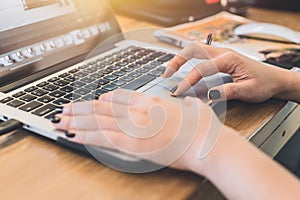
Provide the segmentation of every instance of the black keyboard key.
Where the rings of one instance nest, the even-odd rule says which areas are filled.
[[[64,73],[60,75],[57,77],[64,78],[66,77],[69,76],[69,73]]]
[[[119,79],[122,80],[126,82],[129,82],[133,80],[135,78],[128,76],[124,76]]]
[[[123,67],[127,65],[129,63],[125,62],[119,62],[114,65],[118,66]]]
[[[63,96],[67,93],[57,90],[48,94],[50,95],[50,96],[58,98]]]
[[[124,76],[126,73],[124,71],[117,71],[112,74],[115,76],[119,76],[117,77]]]
[[[149,71],[149,69],[145,68],[138,68],[140,69],[136,70],[136,72],[143,73],[145,73]]]
[[[81,98],[84,100],[88,100],[86,101],[98,99],[98,96],[96,95],[88,94],[83,97]]]
[[[98,85],[97,87],[97,84],[93,83],[91,83],[83,87],[89,90],[93,90],[97,89]]]
[[[53,104],[60,105],[67,104],[71,102],[72,101],[62,98],[60,98],[58,99],[54,101],[53,100]]]
[[[148,75],[144,75],[123,86],[121,88],[127,89],[136,90],[141,87],[150,82],[154,80],[156,78],[153,76]]]
[[[43,103],[48,103],[56,99],[53,97],[48,96],[44,96],[38,99],[37,100]]]
[[[87,83],[91,83],[91,82],[95,81],[95,79],[90,77],[84,77],[86,78],[82,78],[80,81]]]
[[[63,97],[65,98],[72,101],[73,101],[78,99],[82,96],[77,94],[71,93]]]
[[[63,80],[59,80],[55,82],[54,81],[54,85],[61,86],[61,87],[67,85],[68,83],[68,82]]]
[[[153,76],[158,77],[162,74],[162,71],[158,70],[154,70],[150,72],[149,75]]]
[[[9,97],[7,97],[5,98],[1,100],[0,99],[0,103],[4,103],[2,104],[8,103],[8,102],[13,100],[15,98]]]
[[[28,88],[23,91],[30,92],[31,92],[39,88],[35,87],[37,86],[32,86]]]
[[[80,81],[76,81],[71,85],[75,88],[80,88],[86,85],[86,83]]]
[[[128,72],[130,72],[134,70],[133,68],[125,67],[126,68],[122,68],[121,71]]]
[[[57,87],[59,86],[57,86],[51,84],[47,85],[44,87],[42,88],[49,91],[53,91],[59,88]]]
[[[103,73],[96,73],[94,74],[93,74],[89,76],[90,78],[99,79],[103,76]]]
[[[109,83],[109,81],[104,79],[100,79],[100,80],[94,82],[95,84],[100,85],[105,85]]]
[[[26,92],[22,91],[17,93],[16,93],[12,95],[13,97],[17,98],[22,96],[26,94]]]
[[[117,86],[121,86],[125,84],[126,82],[122,80],[117,80],[113,82],[110,84]]]
[[[48,82],[44,81],[44,82],[37,84],[37,87],[43,87],[49,84]]]
[[[40,108],[39,108],[33,112],[32,113],[39,116],[43,116],[55,110],[56,108],[57,107],[51,104],[49,104],[44,106]]]
[[[7,105],[11,106],[12,107],[18,107],[24,104],[24,102],[17,100],[12,100],[14,101],[10,101]]]
[[[81,88],[75,91],[74,92],[74,93],[82,95],[85,95],[89,93],[91,91],[83,88]]]
[[[65,81],[70,82],[74,82],[76,79],[76,77],[72,76],[68,76],[64,78]]]
[[[143,67],[144,68],[149,69],[153,69],[157,67],[157,65],[152,64],[148,64]]]
[[[157,61],[164,62],[166,62],[172,59],[175,55],[173,54],[167,54],[163,56],[158,59]]]
[[[114,85],[108,84],[102,87],[102,89],[109,91],[111,91],[117,89],[118,87]]]
[[[109,92],[107,91],[102,89],[98,89],[95,91],[95,95],[98,96],[102,95],[103,94]]]
[[[141,76],[141,73],[137,72],[133,72],[128,75],[135,78]]]
[[[44,104],[34,101],[32,102],[31,102],[19,108],[19,109],[24,111],[29,112],[43,105]]]
[[[38,97],[29,94],[25,94],[27,95],[22,95],[24,96],[20,97],[20,101],[21,100],[28,102],[29,102],[37,98]]]
[[[34,91],[30,94],[37,96],[42,96],[48,93],[48,92],[42,89],[39,89]]]
[[[109,76],[105,76],[104,79],[111,81],[112,81],[118,78],[117,76],[113,75],[107,75]]]
[[[166,68],[167,67],[161,66],[156,69],[163,72],[164,72]]]
[[[66,86],[62,88],[60,88],[60,90],[65,92],[68,93],[72,92],[74,90],[72,86]]]
[[[76,68],[71,70],[70,69],[69,73],[76,73],[80,70]]]
[[[54,82],[60,79],[58,77],[54,77],[50,79],[49,78],[48,82]]]
[[[88,75],[88,73],[83,72],[79,72],[75,74],[75,77],[78,78],[82,78]]]
[[[139,64],[132,64],[127,67],[136,69],[142,66]]]
[[[111,66],[107,68],[114,71],[120,69],[120,66],[114,65]]]
[[[107,74],[109,74],[113,72],[113,70],[108,68],[106,69],[105,69],[104,73]]]

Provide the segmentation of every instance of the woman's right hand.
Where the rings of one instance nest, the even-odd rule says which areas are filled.
[[[206,60],[195,66],[185,78],[178,84],[178,88],[171,94],[175,96],[182,94],[204,77],[212,75],[216,73],[221,72],[231,75],[233,82],[211,88],[208,92],[209,99],[213,101],[221,101],[234,99],[238,99],[249,102],[261,102],[273,97],[288,99],[288,93],[291,80],[295,73],[282,69],[264,64],[265,63],[258,62],[229,49],[193,43],[185,48],[177,55],[172,59],[167,67],[163,77],[166,78],[170,77],[174,73],[185,63],[192,58],[205,59]]]

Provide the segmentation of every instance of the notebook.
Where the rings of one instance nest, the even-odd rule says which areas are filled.
[[[5,0],[0,6],[0,45],[0,119],[5,121],[11,119],[19,120],[24,124],[23,128],[80,152],[96,154],[101,160],[123,170],[138,172],[141,165],[143,170],[148,167],[153,168],[155,164],[115,150],[98,147],[91,147],[87,149],[86,145],[70,142],[62,131],[54,129],[49,119],[54,116],[54,111],[56,107],[70,102],[94,100],[104,93],[120,88],[130,89],[157,95],[174,100],[169,94],[169,90],[177,84],[182,78],[179,72],[173,78],[164,80],[160,76],[169,60],[173,58],[175,51],[150,44],[143,43],[138,41],[125,39],[108,2],[104,0],[22,0]],[[189,71],[192,66],[186,66],[184,70]],[[222,81],[216,84],[222,84]]]

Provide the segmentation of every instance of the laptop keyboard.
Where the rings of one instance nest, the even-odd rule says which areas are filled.
[[[18,92],[9,97],[0,100],[0,103],[6,104],[12,107],[18,108],[26,112],[30,112],[35,115],[47,118],[48,119],[52,118],[55,114],[54,110],[60,105],[72,102],[98,99],[100,95],[119,88],[135,90],[154,80],[154,79],[162,74],[165,68],[161,65],[172,59],[175,55],[148,49],[132,46],[118,52],[100,59],[88,63],[84,63],[80,66],[73,69],[67,72],[62,73],[55,77],[49,79],[34,86],[28,87],[24,91]]]

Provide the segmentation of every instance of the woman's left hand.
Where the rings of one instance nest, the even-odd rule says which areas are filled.
[[[188,97],[183,100],[175,99],[173,101],[141,93],[125,90],[118,90],[102,95],[98,100],[75,103],[64,105],[62,114],[58,114],[57,117],[61,118],[60,122],[53,125],[58,129],[76,133],[76,137],[69,139],[75,142],[117,149],[121,151],[136,155],[163,165],[167,166],[171,165],[177,168],[191,170],[194,161],[199,164],[200,151],[205,139],[206,134],[210,133],[210,136],[221,133],[223,127],[211,108],[198,99]],[[206,148],[213,148],[213,143]]]

